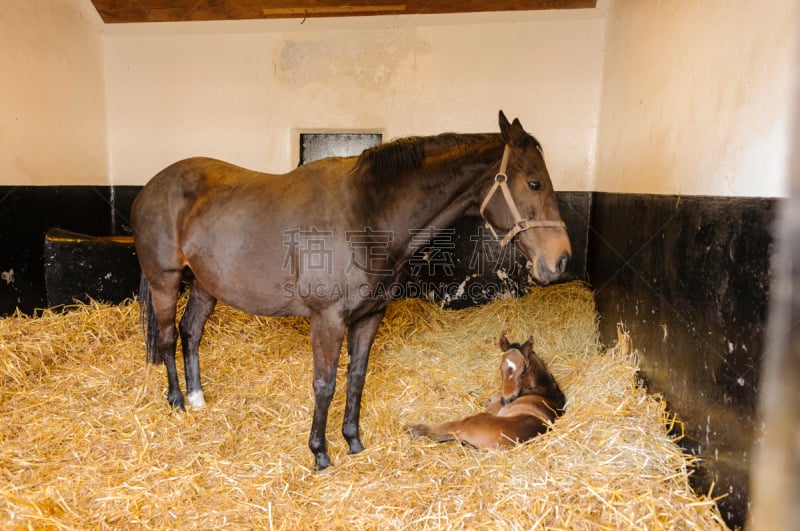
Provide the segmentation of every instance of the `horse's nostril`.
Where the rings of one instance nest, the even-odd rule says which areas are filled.
[[[569,262],[570,254],[565,252],[559,258],[555,265],[554,269],[550,269],[546,261],[543,257],[538,260],[537,265],[538,263],[539,280],[546,284],[558,279],[565,273],[568,262]]]
[[[567,265],[570,257],[568,253],[563,253],[560,258],[557,264],[557,268],[556,270],[559,275],[565,273]]]

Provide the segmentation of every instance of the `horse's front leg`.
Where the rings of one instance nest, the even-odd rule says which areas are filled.
[[[206,406],[200,380],[199,355],[199,346],[202,336],[205,323],[216,305],[217,300],[206,291],[198,282],[194,279],[187,305],[179,326],[184,363],[187,392],[187,399],[190,405],[196,408]]]
[[[309,447],[315,458],[315,470],[322,470],[329,466],[331,462],[327,452],[326,427],[329,408],[335,389],[337,371],[345,325],[343,318],[333,309],[329,308],[312,314],[310,320],[314,367],[313,386],[315,397],[315,407],[309,441]]]
[[[359,437],[359,425],[361,400],[367,369],[370,350],[379,326],[385,314],[385,308],[350,324],[348,332],[348,352],[349,360],[347,372],[348,387],[342,433],[349,445],[351,454],[357,453],[365,449]]]

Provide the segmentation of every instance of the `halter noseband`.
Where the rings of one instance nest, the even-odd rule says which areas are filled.
[[[511,194],[511,192],[507,184],[508,179],[506,172],[510,152],[510,148],[506,144],[503,154],[499,172],[496,174],[493,186],[490,189],[483,201],[480,208],[480,214],[486,222],[486,226],[490,229],[495,239],[500,239],[494,228],[484,215],[485,210],[498,188],[502,191],[503,196],[510,210],[516,221],[514,225],[502,239],[500,243],[501,248],[505,246],[518,234],[532,228],[567,228],[563,221],[544,220],[538,221],[532,221],[522,216]]]

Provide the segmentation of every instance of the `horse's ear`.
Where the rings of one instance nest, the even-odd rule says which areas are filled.
[[[502,352],[505,352],[509,350],[511,346],[506,336],[505,332],[502,332],[499,339],[499,345]]]
[[[505,143],[510,146],[519,146],[525,138],[529,136],[522,126],[518,118],[515,118],[510,124],[502,110],[499,113],[499,122],[501,135]]]
[[[506,131],[510,128],[510,123],[502,110],[499,110],[499,124],[501,133],[505,139]]]

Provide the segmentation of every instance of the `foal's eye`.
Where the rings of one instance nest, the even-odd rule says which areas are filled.
[[[541,189],[541,182],[539,181],[528,181],[528,186],[530,190],[537,191]]]

